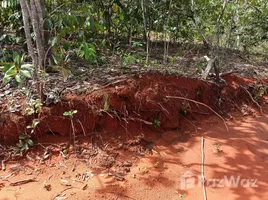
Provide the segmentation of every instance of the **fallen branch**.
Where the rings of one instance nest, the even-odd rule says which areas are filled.
[[[199,105],[201,105],[207,108],[211,111],[221,119],[223,120],[221,121],[223,121],[227,131],[229,131],[229,129],[223,117],[215,111],[210,107],[207,105],[201,102],[200,102],[190,99],[183,97],[170,96],[166,96],[166,98],[171,99],[179,99],[184,100],[195,103]]]
[[[10,186],[16,186],[29,183],[31,182],[35,182],[38,180],[34,179],[25,179],[27,180],[23,180],[12,183],[10,183]]]
[[[14,173],[11,173],[5,176],[3,175],[0,175],[0,179],[6,180],[8,178],[14,175]]]
[[[60,192],[56,195],[51,198],[51,200],[53,200],[57,198],[57,197],[61,195],[66,191],[74,188],[78,188],[76,187],[71,186],[67,188],[66,188]]]

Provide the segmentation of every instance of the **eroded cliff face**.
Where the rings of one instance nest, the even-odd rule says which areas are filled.
[[[70,92],[63,95],[57,104],[42,107],[41,112],[35,116],[31,116],[25,115],[26,104],[22,95],[20,99],[21,108],[19,112],[8,112],[8,100],[1,105],[0,128],[0,143],[11,143],[17,141],[20,134],[31,134],[27,127],[35,120],[39,122],[34,131],[31,137],[38,137],[48,133],[53,133],[63,135],[68,135],[74,131],[77,135],[82,134],[86,135],[93,131],[114,131],[125,128],[131,131],[138,129],[143,126],[154,128],[160,130],[171,130],[185,127],[194,128],[189,122],[203,120],[214,114],[213,110],[223,117],[227,117],[227,112],[234,109],[242,110],[241,106],[248,105],[248,110],[244,112],[254,112],[253,106],[258,111],[258,105],[252,99],[255,87],[258,83],[257,80],[228,75],[221,77],[226,81],[222,85],[206,82],[200,80],[181,77],[174,75],[165,75],[157,73],[148,73],[134,77],[91,91],[87,91],[80,95]],[[73,121],[74,127],[72,127],[70,117],[62,115],[65,111],[77,110],[77,112],[73,117]],[[259,104],[265,104],[267,97],[263,94],[258,100]],[[267,80],[263,80],[264,84],[268,82]],[[178,99],[169,97],[181,97]]]

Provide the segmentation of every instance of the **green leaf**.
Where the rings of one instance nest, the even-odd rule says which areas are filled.
[[[72,114],[68,111],[67,113],[67,111],[62,114],[65,116],[70,116]]]
[[[32,126],[35,128],[40,122],[38,121],[34,121]]]
[[[27,115],[31,115],[34,114],[35,110],[32,108],[26,108],[25,111],[27,114]]]
[[[24,135],[20,135],[19,137],[20,141],[25,139],[29,136]]]
[[[21,70],[22,69],[29,71],[33,71],[34,70],[34,66],[31,64],[24,64],[21,66]]]
[[[20,70],[21,75],[23,75],[23,76],[28,78],[32,78],[32,76],[30,72],[31,71],[24,70]]]
[[[9,75],[13,75],[13,77],[16,73],[17,75],[17,69],[16,71],[15,66],[10,67],[8,70],[7,70],[5,74]]]
[[[50,30],[51,28],[52,30],[53,24],[51,19],[46,19],[46,21],[45,21],[48,29]]]
[[[96,26],[95,21],[93,16],[91,16],[90,19],[90,25],[92,32],[95,32],[96,30]]]
[[[20,64],[23,62],[25,54],[22,54],[20,57]]]
[[[16,142],[16,146],[20,148],[23,147],[23,144],[17,143]]]
[[[124,19],[124,15],[122,14],[120,14],[119,17],[122,22]]]
[[[27,143],[28,141],[28,143],[31,147],[34,146],[34,142],[30,139],[28,139]]]
[[[6,75],[3,77],[3,81],[5,84],[11,81],[12,77],[12,76],[4,74]]]
[[[16,74],[15,77],[15,79],[17,83],[21,83],[22,81],[20,74]]]
[[[2,62],[4,63],[0,63],[0,69],[4,72],[8,71],[12,66],[14,69],[14,66],[15,68],[14,63],[10,63]]]
[[[58,42],[58,38],[56,37],[55,37],[51,40],[51,46],[56,46],[54,45]]]
[[[16,51],[13,55],[13,60],[15,64],[15,65],[19,65],[21,58],[20,60],[20,56]]]
[[[21,148],[21,151],[28,150],[29,148],[29,147],[28,143],[24,143],[26,144],[22,147],[24,148]]]

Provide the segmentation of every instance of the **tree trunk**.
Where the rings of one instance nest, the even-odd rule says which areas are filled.
[[[36,45],[38,56],[38,66],[39,70],[44,70],[44,61],[45,53],[44,40],[43,21],[43,16],[40,3],[40,0],[30,0],[30,4],[29,7],[31,10],[31,18],[33,26],[34,33],[36,38]],[[39,12],[38,8],[39,6],[40,10]],[[29,3],[28,1],[27,3]]]
[[[42,103],[44,99],[44,95],[43,90],[44,84],[39,75],[40,71],[44,70],[45,66],[45,48],[44,27],[43,29],[44,23],[44,18],[45,14],[44,7],[44,1],[42,0],[20,0],[20,2],[23,18],[24,28],[26,39],[28,52],[30,55],[32,59],[33,64],[35,67],[34,79],[35,81],[40,100],[41,100]],[[35,42],[32,40],[31,35],[31,29],[30,24],[32,24],[33,30],[33,32],[35,36]],[[36,55],[35,50],[36,48],[37,53]]]
[[[23,18],[24,30],[25,33],[27,46],[28,52],[32,58],[33,64],[36,68],[38,61],[37,63],[38,59],[34,52],[34,47],[31,36],[30,25],[30,15],[28,11],[27,5],[25,0],[20,0],[20,2],[22,13]]]
[[[148,64],[149,56],[149,41],[150,43],[149,37],[149,33],[147,29],[148,19],[148,4],[147,0],[141,0],[141,4],[143,19],[144,27],[143,25],[144,31],[144,41],[146,44],[145,50],[146,52],[146,65]]]
[[[168,23],[164,24],[164,56],[163,63],[166,64],[168,60],[168,51],[170,37],[168,41],[167,38],[167,27],[169,23],[170,15],[171,8],[172,2],[172,0],[170,0],[170,2],[168,10],[167,22]]]

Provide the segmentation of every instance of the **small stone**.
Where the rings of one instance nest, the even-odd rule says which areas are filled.
[[[120,181],[124,181],[126,179],[122,176],[116,176],[116,178],[115,176],[116,180]]]
[[[126,161],[121,165],[124,167],[131,167],[132,166],[132,162],[128,161]]]

